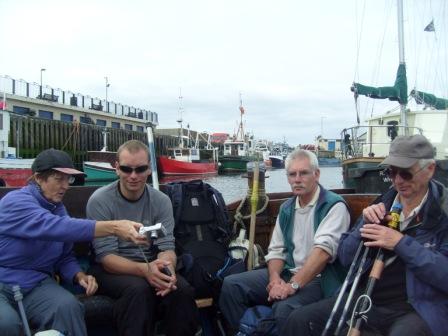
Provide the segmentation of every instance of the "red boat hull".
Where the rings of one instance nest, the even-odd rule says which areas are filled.
[[[5,169],[0,169],[0,178],[6,185],[6,187],[21,187],[26,185],[29,177],[33,174],[31,168],[7,168]]]
[[[166,175],[189,175],[212,174],[217,174],[217,164],[212,162],[202,162],[198,163],[194,162],[187,162],[171,159],[165,156],[160,156],[158,159],[158,168],[161,174]]]

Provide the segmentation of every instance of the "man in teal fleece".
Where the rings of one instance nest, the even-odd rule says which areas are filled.
[[[340,235],[349,228],[350,216],[345,203],[341,197],[323,188],[319,183],[320,172],[315,154],[307,150],[295,149],[286,160],[286,175],[294,196],[282,204],[273,233],[266,258],[268,267],[226,277],[224,281],[220,298],[220,307],[231,329],[238,329],[240,319],[248,307],[259,305],[272,305],[274,315],[279,333],[282,334],[282,327],[288,316],[295,308],[317,301],[333,293],[344,278],[343,270],[335,261]]]

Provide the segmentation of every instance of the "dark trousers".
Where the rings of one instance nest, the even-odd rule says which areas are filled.
[[[119,336],[147,336],[154,335],[155,323],[160,316],[162,318],[165,326],[165,332],[167,336],[187,336],[194,335],[198,328],[199,315],[194,298],[194,290],[183,277],[177,274],[177,289],[164,297],[157,296],[155,291],[145,279],[140,277],[129,275],[118,275],[109,273],[103,270],[102,266],[97,265],[92,268],[90,273],[95,276],[99,285],[99,294],[103,294],[115,299],[114,309],[113,313]]]
[[[368,320],[363,323],[362,335],[384,335],[393,336],[414,335],[428,336],[432,334],[426,322],[413,310],[399,310],[384,306],[377,306],[373,305],[371,309],[367,314]],[[283,336],[316,335],[321,335],[333,308],[336,297],[322,300],[312,304],[304,306],[294,310],[289,316],[283,331]],[[333,335],[340,318],[345,301],[344,299],[333,322],[329,335]],[[346,320],[350,320],[355,301],[354,299],[349,309]],[[346,335],[348,330],[348,324],[344,323],[342,330],[341,335]]]

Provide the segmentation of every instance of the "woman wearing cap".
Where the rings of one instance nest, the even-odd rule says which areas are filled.
[[[69,217],[65,208],[61,201],[70,184],[74,181],[74,175],[84,174],[74,168],[71,158],[65,152],[49,148],[39,154],[32,165],[33,174],[28,185],[18,190],[10,192],[0,200],[0,329],[2,335],[21,335],[21,325],[12,290],[13,285],[19,285],[24,296],[23,303],[32,327],[38,330],[54,329],[66,335],[87,335],[84,319],[83,305],[69,292],[58,285],[53,276],[57,272],[66,282],[78,284],[84,287],[87,295],[93,295],[98,288],[95,278],[82,272],[72,252],[73,241],[89,241],[96,237],[112,235],[138,243],[143,243],[145,239],[136,232],[142,224],[126,220],[108,221],[97,221]]]

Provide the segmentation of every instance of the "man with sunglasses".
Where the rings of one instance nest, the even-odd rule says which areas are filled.
[[[285,164],[287,178],[294,196],[281,205],[266,257],[267,269],[259,269],[226,277],[224,281],[220,297],[220,307],[231,329],[237,329],[241,318],[247,308],[257,305],[271,305],[279,334],[283,336],[283,327],[288,316],[293,309],[319,300],[323,297],[333,294],[345,276],[345,272],[335,260],[340,235],[349,228],[350,218],[345,202],[340,196],[323,188],[319,183],[320,172],[316,155],[308,150],[296,149],[287,158]]]
[[[375,203],[366,208],[354,228],[342,236],[338,252],[338,256],[343,265],[350,265],[353,261],[356,250],[363,239],[365,247],[382,248],[385,252],[385,267],[370,296],[372,305],[367,314],[367,320],[362,330],[384,335],[448,335],[448,205],[447,201],[448,191],[443,185],[433,179],[436,167],[434,156],[434,149],[430,142],[422,135],[398,136],[390,145],[389,156],[381,163],[388,167],[386,171],[391,179],[393,188],[381,195]],[[286,327],[288,331],[285,335],[320,335],[334,305],[336,298],[331,298],[297,310],[291,314]],[[385,225],[392,217],[386,213],[398,204],[402,207],[398,230],[391,229]],[[356,294],[363,294],[374,255],[369,259]],[[353,300],[347,319],[352,315],[353,306],[356,300]],[[340,312],[334,320],[333,329],[339,320]]]
[[[111,237],[96,239],[93,244],[97,261],[100,265],[93,267],[92,272],[96,277],[100,286],[100,292],[116,299],[113,313],[117,329],[119,335],[145,336],[154,334],[156,316],[163,315],[166,328],[166,335],[194,335],[198,325],[198,314],[194,298],[194,291],[183,278],[175,273],[176,258],[173,233],[174,221],[171,202],[166,195],[150,186],[146,182],[151,173],[148,147],[140,141],[130,140],[121,145],[117,152],[116,170],[119,180],[96,190],[89,200],[87,206],[87,217],[95,219],[126,219],[138,221],[149,227],[160,222],[166,230],[166,234],[157,238],[152,246],[143,249],[136,245]]]

